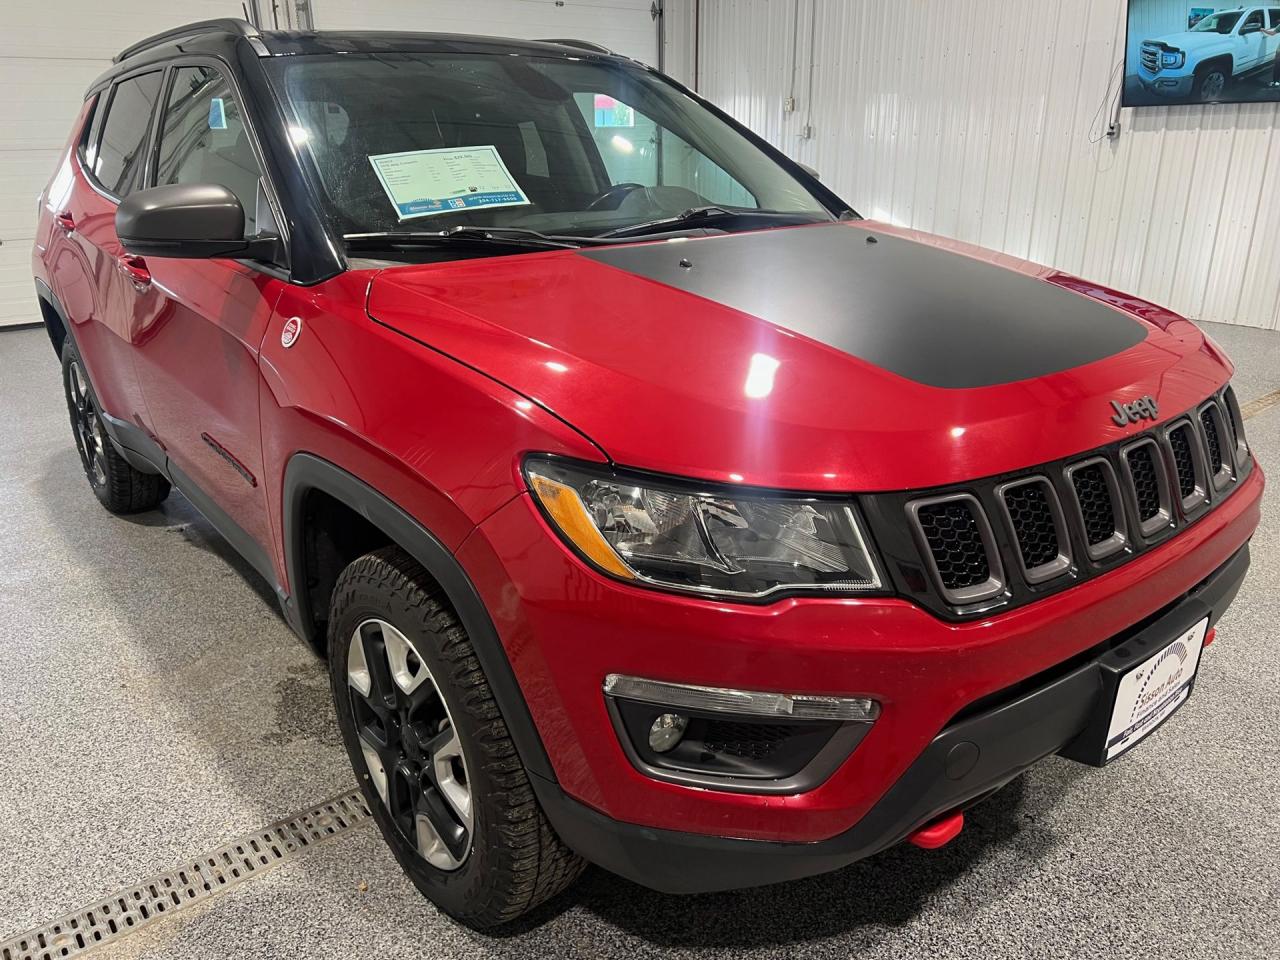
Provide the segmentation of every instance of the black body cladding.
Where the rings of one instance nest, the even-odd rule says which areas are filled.
[[[1051,283],[913,241],[879,234],[868,244],[869,232],[844,223],[736,234],[672,246],[662,243],[594,249],[580,254],[725,305],[823,343],[919,383],[942,388],[978,388],[1036,378],[1109,357],[1142,342],[1147,332],[1137,320]]]

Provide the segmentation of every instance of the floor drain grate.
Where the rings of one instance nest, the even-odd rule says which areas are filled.
[[[93,948],[111,942],[172,913],[219,894],[290,859],[319,842],[335,837],[371,818],[360,791],[351,791],[228,843],[174,869],[117,892],[96,903],[0,943],[0,960],[56,960],[77,956]]]

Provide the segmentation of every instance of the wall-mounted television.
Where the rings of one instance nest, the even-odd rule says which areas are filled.
[[[1129,107],[1198,103],[1280,102],[1280,2],[1232,4],[1178,0],[1129,0],[1122,105]]]

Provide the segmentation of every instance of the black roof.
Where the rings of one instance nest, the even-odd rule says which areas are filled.
[[[249,41],[261,56],[277,56],[361,52],[378,53],[401,52],[468,52],[521,53],[546,56],[617,56],[606,48],[590,42],[570,39],[528,40],[457,34],[375,31],[261,31],[245,20],[227,18],[195,22],[171,29],[144,39],[124,49],[112,61],[117,64],[139,55],[172,46],[184,49],[240,39]]]

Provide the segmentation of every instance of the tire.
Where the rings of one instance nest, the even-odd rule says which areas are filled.
[[[138,471],[122,457],[105,431],[100,407],[78,352],[68,337],[64,344],[62,354],[62,376],[71,424],[81,462],[92,490],[102,504],[113,514],[128,514],[154,509],[168,496],[170,485],[162,475]]]
[[[1205,64],[1196,70],[1193,97],[1196,101],[1216,101],[1222,98],[1231,82],[1232,76],[1232,67],[1230,63],[1218,61]]]
[[[339,576],[331,604],[328,643],[330,675],[340,729],[363,793],[384,838],[415,886],[444,912],[480,931],[510,922],[567,888],[580,875],[585,863],[560,841],[542,812],[466,632],[436,584],[418,563],[397,547],[386,547],[355,560]]]

